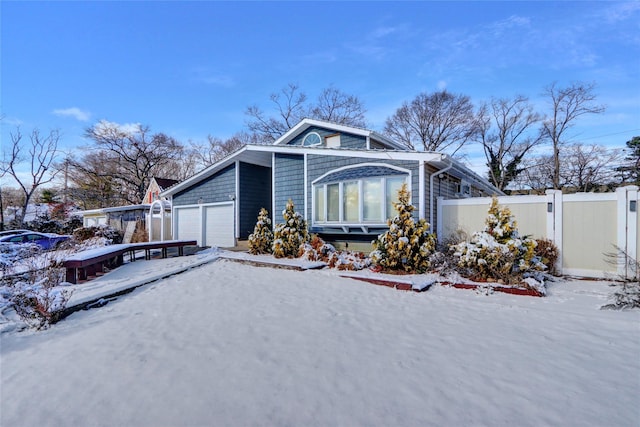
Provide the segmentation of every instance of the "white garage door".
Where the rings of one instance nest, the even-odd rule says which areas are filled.
[[[179,208],[174,206],[174,215],[176,215],[177,232],[175,238],[178,240],[197,240],[199,245],[202,245],[201,238],[200,221],[199,214],[200,210],[199,207]]]
[[[205,206],[204,210],[205,242],[205,246],[230,247],[235,246],[234,217],[234,207],[232,202],[228,204],[212,206]]]

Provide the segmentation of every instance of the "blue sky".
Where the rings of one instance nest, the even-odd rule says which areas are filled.
[[[324,87],[332,86],[359,97],[365,105],[370,129],[381,131],[385,120],[406,100],[412,100],[419,92],[443,89],[470,96],[475,104],[497,97],[528,96],[543,113],[548,106],[540,94],[545,86],[555,81],[561,86],[576,81],[596,82],[598,101],[606,105],[606,114],[581,119],[571,133],[572,141],[622,147],[633,135],[640,135],[640,2],[167,2],[27,2],[1,1],[1,80],[2,146],[8,145],[8,133],[19,124],[24,134],[37,127],[44,131],[60,128],[64,150],[72,150],[87,143],[82,136],[84,129],[102,119],[118,123],[141,123],[182,140],[204,141],[209,133],[222,139],[247,128],[245,110],[250,104],[270,109],[269,95],[294,82],[313,100]]]

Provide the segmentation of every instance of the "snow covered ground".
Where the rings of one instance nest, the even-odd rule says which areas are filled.
[[[559,281],[549,285],[547,298],[492,294],[436,286],[424,293],[405,292],[340,277],[338,272],[325,270],[293,271],[250,266],[220,259],[210,252],[195,256],[129,263],[77,290],[73,297],[80,301],[129,284],[163,277],[197,263],[206,263],[136,289],[103,307],[76,313],[45,331],[12,331],[1,334],[0,426],[245,426],[250,425],[273,426],[425,426],[515,425],[522,426],[640,426],[640,311],[599,311],[611,290],[607,282]]]

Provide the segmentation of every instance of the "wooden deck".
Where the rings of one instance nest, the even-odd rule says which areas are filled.
[[[123,264],[125,254],[129,254],[129,261],[136,261],[135,255],[136,251],[145,251],[145,260],[151,259],[151,251],[155,249],[161,249],[161,258],[167,258],[168,254],[168,248],[177,248],[178,252],[178,256],[184,256],[184,246],[196,246],[198,241],[192,240],[185,241],[179,240],[173,240],[171,241],[147,242],[142,243],[120,244],[91,249],[74,254],[66,258],[62,263],[63,267],[66,268],[66,281],[73,284],[77,283],[102,274],[106,268],[110,269],[115,268]]]

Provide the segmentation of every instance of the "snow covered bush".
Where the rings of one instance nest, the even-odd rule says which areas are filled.
[[[71,293],[61,286],[65,273],[59,262],[61,258],[60,251],[43,251],[36,245],[24,244],[26,245],[0,244],[0,262],[2,266],[2,286],[0,286],[0,308],[12,307],[16,313],[27,325],[40,329],[56,321],[58,313],[65,308]]]
[[[332,245],[327,243],[315,233],[311,238],[309,242],[305,243],[299,247],[297,257],[300,258],[311,261],[327,261],[329,256],[336,251],[335,247]]]
[[[60,286],[65,271],[54,266],[50,266],[35,276],[33,281],[17,281],[12,286],[14,290],[11,295],[10,300],[16,312],[22,320],[30,326],[39,329],[45,328],[58,320],[59,313],[65,308],[72,292]]]
[[[326,242],[318,236],[314,235],[309,242],[300,246],[299,250],[298,257],[311,261],[319,261],[326,262],[328,267],[340,270],[348,270],[352,271],[365,269],[371,264],[371,260],[364,253],[344,250],[345,251],[337,251],[334,246]]]
[[[17,228],[26,228],[30,230],[46,233],[68,234],[72,234],[76,228],[82,227],[82,221],[81,217],[75,216],[65,216],[64,218],[60,217],[58,211],[52,210],[51,216],[47,213],[38,216],[31,221],[27,222],[21,227]],[[53,216],[55,212],[56,216]]]
[[[267,254],[272,252],[273,238],[274,238],[271,226],[271,220],[268,215],[268,211],[262,207],[257,217],[257,221],[253,233],[249,235],[248,240],[249,252],[254,255],[261,254]]]
[[[508,208],[499,206],[497,198],[494,196],[486,218],[484,231],[474,233],[469,242],[462,242],[452,247],[455,256],[458,260],[457,265],[462,269],[462,273],[470,275],[472,279],[478,279],[501,282],[507,284],[522,283],[523,273],[535,270],[543,270],[544,266],[535,255],[536,241],[528,237],[520,237],[517,228],[517,224]]]
[[[556,265],[559,255],[559,251],[557,247],[552,240],[548,239],[536,239],[535,255],[536,255],[542,264],[544,264],[548,273],[553,275],[557,275]]]
[[[111,244],[118,244],[122,243],[123,237],[119,231],[112,227],[105,225],[97,225],[99,226],[82,227],[74,230],[73,235],[74,240],[78,242],[82,242],[89,239],[98,238],[104,238]]]
[[[626,251],[616,247],[616,252],[606,255],[609,262],[614,265],[624,267],[626,273],[623,277],[619,277],[618,282],[614,285],[617,289],[611,296],[614,302],[601,307],[604,309],[623,309],[640,308],[640,261],[628,255]]]
[[[436,238],[434,234],[429,232],[430,225],[423,219],[415,221],[411,214],[414,209],[410,202],[410,194],[405,183],[398,192],[398,201],[394,205],[398,213],[393,219],[386,221],[390,229],[381,235],[373,242],[374,250],[370,255],[372,264],[378,266],[383,270],[401,270],[407,272],[424,273],[430,266],[429,257],[434,253],[436,245]]]
[[[352,271],[361,270],[367,268],[371,265],[371,258],[361,252],[344,250],[342,251],[336,251],[331,253],[328,258],[327,263],[330,268],[334,268],[338,270],[345,270]]]
[[[280,223],[275,226],[274,233],[274,238],[272,248],[273,255],[277,258],[283,258],[285,257],[292,258],[297,256],[300,246],[309,241],[309,237],[307,229],[307,225],[301,214],[295,211],[293,201],[289,200],[283,213],[284,223]]]

